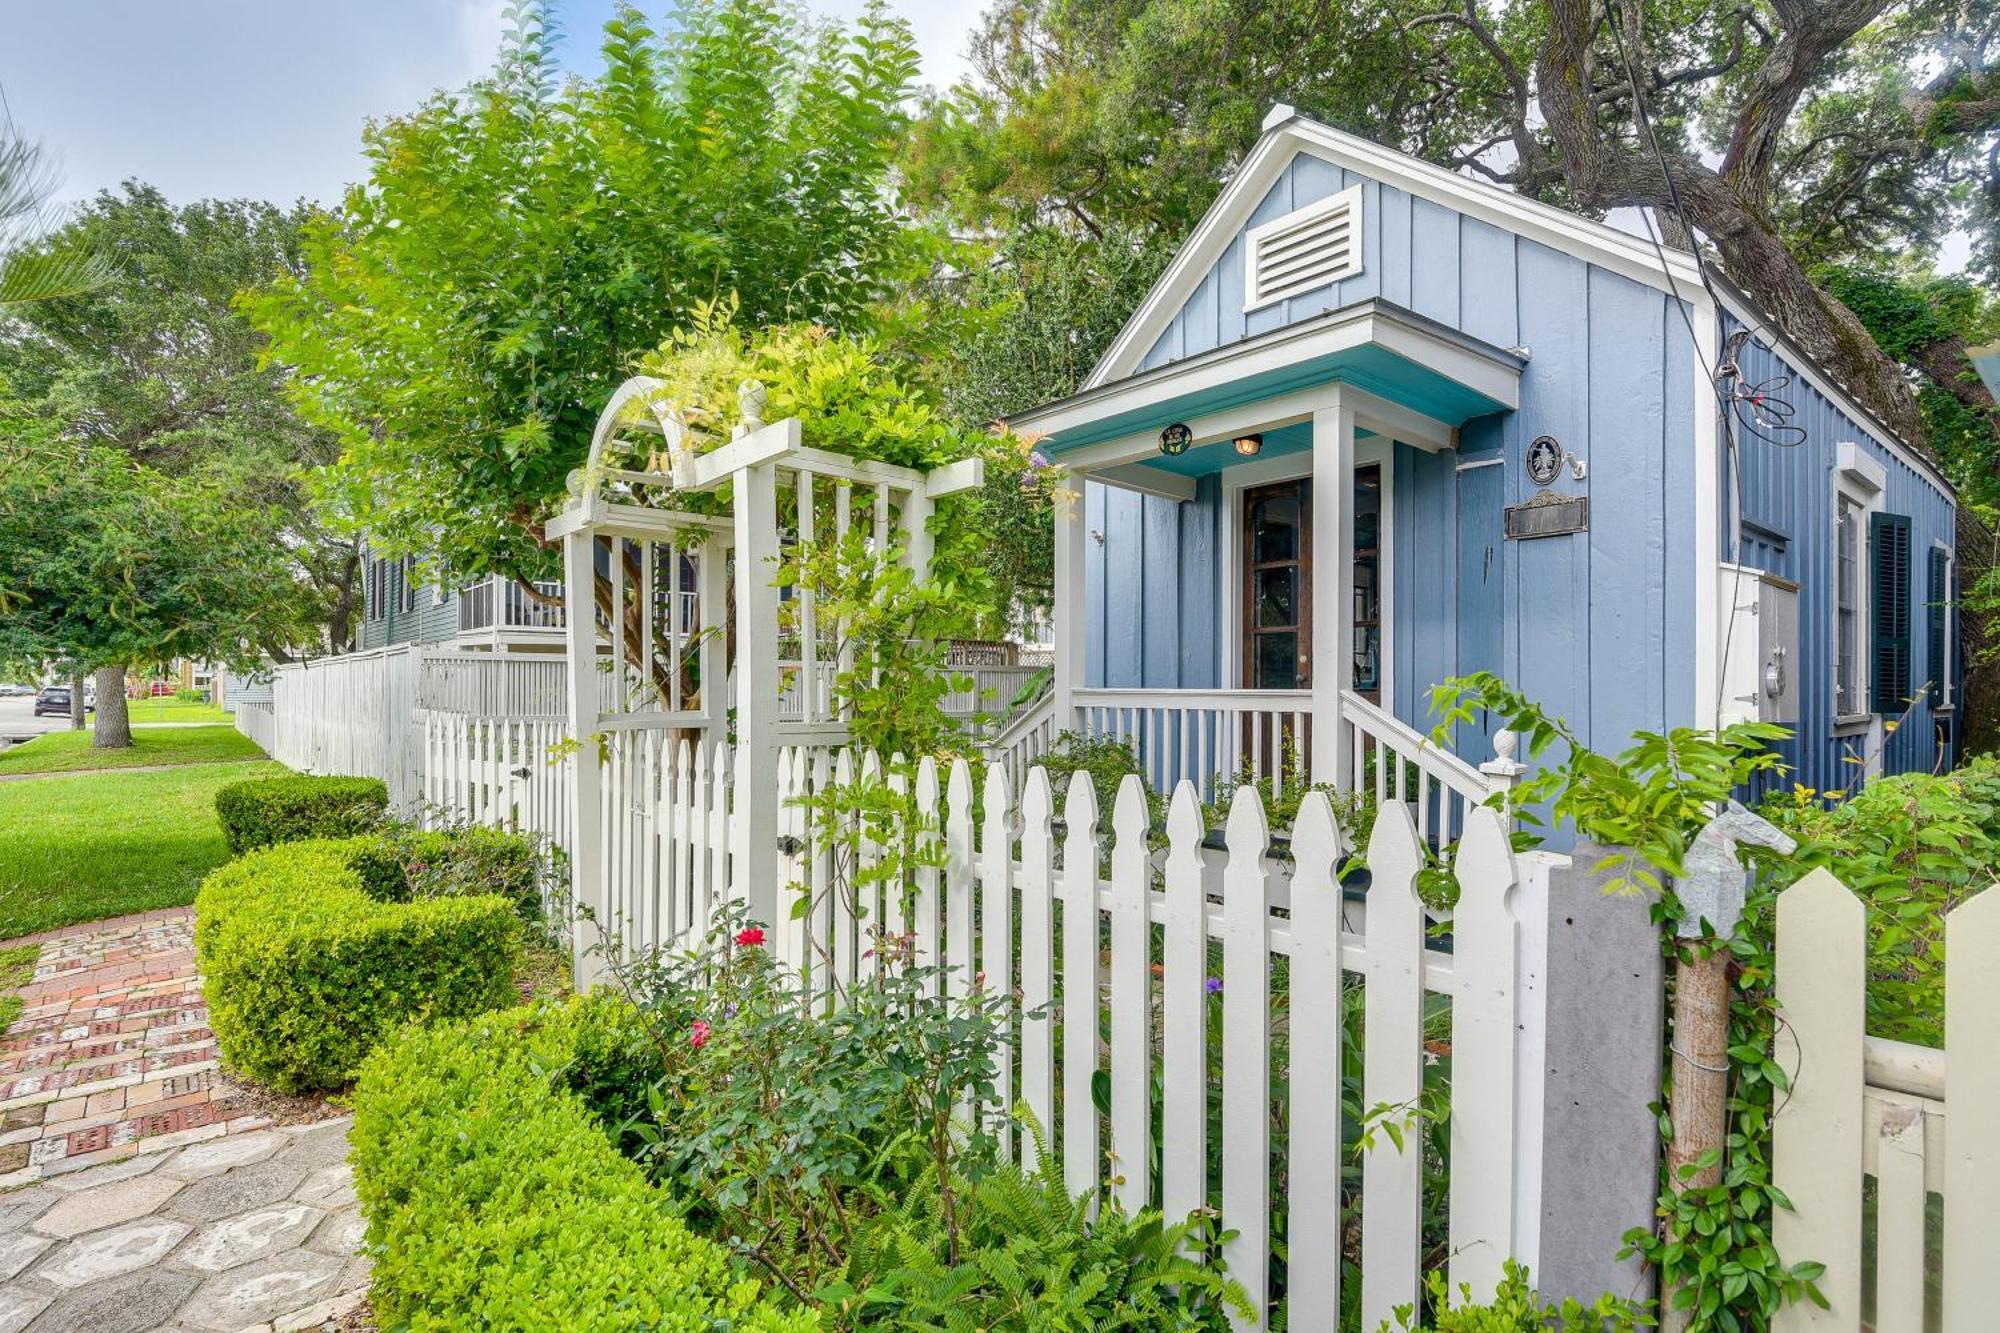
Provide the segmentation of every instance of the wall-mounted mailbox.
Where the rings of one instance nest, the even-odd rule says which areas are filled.
[[[1798,583],[1749,567],[1724,563],[1720,568],[1719,603],[1724,619],[1717,632],[1722,636],[1722,678],[1721,722],[1756,721],[1795,725],[1799,722],[1799,666]]]

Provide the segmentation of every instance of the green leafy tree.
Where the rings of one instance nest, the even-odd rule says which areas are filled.
[[[240,525],[263,531],[275,515],[283,519],[271,534],[281,560],[256,562],[277,577],[247,587],[275,604],[254,622],[283,633],[256,646],[279,659],[328,637],[336,647],[348,641],[356,603],[358,562],[353,540],[326,532],[310,504],[307,482],[311,472],[334,458],[332,435],[306,424],[288,401],[285,369],[260,363],[264,339],[233,305],[240,290],[301,269],[300,230],[307,211],[247,201],[204,201],[176,207],[152,187],[129,182],[118,193],[102,193],[48,240],[50,247],[94,254],[113,278],[102,286],[20,307],[0,333],[0,365],[15,391],[77,456],[111,450],[162,481],[197,477],[241,505]],[[100,737],[115,733],[116,700],[101,699]],[[190,655],[217,656],[234,645],[190,643]],[[104,668],[145,665],[150,659],[97,660]]]
[[[851,28],[815,26],[770,0],[675,5],[657,30],[626,4],[603,29],[601,77],[559,83],[540,6],[517,2],[501,62],[489,77],[367,130],[370,177],[306,237],[307,271],[275,281],[252,305],[278,359],[297,367],[301,402],[343,445],[323,498],[386,552],[424,554],[452,578],[551,571],[541,523],[560,502],[566,473],[583,464],[595,419],[614,387],[704,303],[735,298],[746,326],[805,320],[845,330],[921,330],[927,318],[900,299],[941,253],[939,235],[911,226],[898,207],[890,171],[918,58],[906,26],[872,3]]]
[[[124,666],[196,655],[245,666],[257,660],[262,642],[295,640],[301,631],[301,601],[273,597],[270,589],[294,576],[283,543],[289,516],[281,506],[246,503],[237,474],[226,468],[199,468],[174,477],[137,463],[125,451],[101,446],[78,448],[46,431],[21,426],[18,406],[0,412],[0,662],[40,664],[57,660],[84,669],[113,668],[99,677],[100,708],[122,692]]]

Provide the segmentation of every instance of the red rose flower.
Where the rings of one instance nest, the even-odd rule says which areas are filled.
[[[697,1049],[703,1048],[709,1039],[711,1029],[709,1024],[704,1020],[695,1020],[691,1027],[689,1040],[691,1045]]]
[[[735,942],[739,947],[748,948],[762,946],[765,941],[765,931],[760,927],[751,926],[739,931],[735,937]]]

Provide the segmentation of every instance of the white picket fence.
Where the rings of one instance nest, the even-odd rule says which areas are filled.
[[[424,818],[439,824],[466,822],[535,834],[567,853],[573,850],[574,801],[572,775],[576,759],[567,753],[565,723],[548,718],[497,718],[429,711],[422,715],[423,736],[422,797]]]
[[[392,804],[407,809],[421,790],[423,755],[415,713],[419,651],[406,646],[309,661],[277,668],[272,674],[272,701],[268,714],[238,707],[237,725],[273,758],[300,772],[375,777],[387,783]]]
[[[1451,1053],[1450,1183],[1443,1240],[1451,1280],[1489,1293],[1509,1256],[1533,1263],[1539,1230],[1540,1078],[1538,926],[1554,856],[1514,854],[1495,811],[1473,811],[1457,855],[1458,898],[1448,952],[1427,939],[1428,916],[1415,888],[1424,853],[1407,805],[1386,803],[1366,849],[1372,881],[1364,897],[1347,897],[1335,877],[1348,852],[1324,796],[1308,794],[1284,856],[1274,856],[1261,801],[1248,789],[1232,805],[1222,850],[1207,843],[1194,787],[1176,789],[1157,852],[1139,780],[1127,778],[1107,821],[1087,780],[1078,775],[1060,805],[1043,768],[1032,768],[1018,801],[1003,765],[989,765],[977,818],[970,768],[922,763],[913,775],[921,835],[942,843],[943,869],[915,870],[904,889],[861,902],[838,890],[833,850],[816,839],[800,797],[837,785],[884,780],[873,756],[788,746],[779,755],[781,873],[811,906],[770,926],[778,957],[805,969],[825,1003],[881,965],[883,936],[911,940],[918,960],[943,966],[952,993],[976,984],[1020,996],[1020,1017],[992,1111],[1021,1100],[1047,1129],[1073,1191],[1104,1182],[1133,1207],[1157,1198],[1172,1218],[1214,1202],[1228,1231],[1227,1270],[1253,1294],[1270,1292],[1274,1239],[1284,1237],[1288,1327],[1335,1329],[1342,1302],[1358,1300],[1365,1330],[1417,1297],[1425,1204],[1419,1132],[1400,1150],[1385,1131],[1362,1156],[1360,1292],[1343,1292],[1342,977],[1364,978],[1363,1107],[1415,1108],[1440,1040]],[[605,779],[605,875],[595,907],[614,941],[633,951],[697,940],[727,894],[743,828],[732,818],[730,752],[618,736]],[[1449,1037],[1425,1022],[1427,995],[1445,998]],[[1286,1176],[1273,1179],[1274,1125],[1285,1126]],[[1287,1050],[1284,1097],[1273,1097],[1274,1049]],[[1109,1117],[1094,1106],[1093,1081],[1109,1074]],[[1208,1073],[1211,1036],[1223,1050],[1220,1080]],[[1219,1032],[1210,1033],[1210,984],[1219,985]],[[1219,1141],[1209,1141],[1211,1098],[1220,1101]]]
[[[1816,1260],[1827,1266],[1819,1285],[1828,1307],[1800,1302],[1784,1308],[1777,1322],[1779,1331],[1873,1328],[1878,1333],[1978,1333],[2000,1327],[1990,1265],[2000,1253],[2000,893],[1990,889],[1958,907],[1946,919],[1947,974],[1944,1051],[1866,1037],[1867,929],[1864,904],[1829,872],[1818,869],[1780,895],[1777,920],[1778,1059],[1792,1083],[1775,1117],[1774,1178],[1794,1207],[1776,1212],[1775,1242],[1786,1261]],[[1868,1252],[1864,1176],[1876,1180],[1872,1254]],[[1931,1245],[1932,1212],[1942,1212],[1941,1254]],[[1873,1269],[1872,1309],[1866,1307],[1864,1276]]]

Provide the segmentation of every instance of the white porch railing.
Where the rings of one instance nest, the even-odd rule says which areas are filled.
[[[514,580],[495,577],[474,584],[460,591],[457,603],[459,633],[493,630],[561,631],[565,625],[563,605],[539,601],[532,597]],[[563,596],[563,585],[555,580],[535,583],[537,592],[558,598]]]
[[[1269,780],[1275,798],[1307,779],[1315,722],[1310,691],[1089,689],[1075,691],[1076,716],[1067,731],[1121,741],[1132,748],[1143,776],[1156,791],[1166,791],[1182,781],[1192,782],[1211,804],[1237,780]],[[1512,786],[1520,770],[1513,762],[1512,737],[1495,738],[1501,753],[1484,768],[1473,765],[1356,693],[1345,692],[1336,752],[1341,758],[1339,773],[1312,776],[1320,781],[1371,794],[1378,806],[1394,801],[1409,807],[1421,839],[1435,847],[1462,837],[1468,811]],[[1011,774],[1026,769],[1028,737],[1010,729],[995,739],[991,750]],[[1033,754],[1047,753],[1046,738]]]

